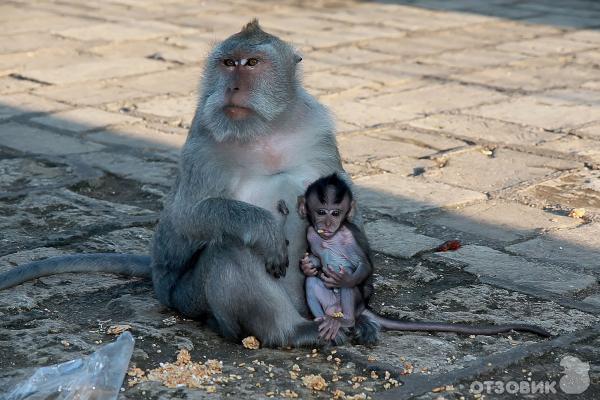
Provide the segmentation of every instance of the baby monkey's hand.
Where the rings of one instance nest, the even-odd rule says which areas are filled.
[[[318,270],[316,269],[309,256],[309,253],[305,253],[304,257],[300,260],[300,265],[301,269],[305,276],[315,276],[318,274]]]

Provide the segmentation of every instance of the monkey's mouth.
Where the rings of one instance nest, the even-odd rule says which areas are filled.
[[[331,236],[332,234],[332,232],[328,230],[321,229],[317,229],[317,233],[322,237],[327,238]]]
[[[249,116],[252,112],[251,108],[242,107],[234,105],[228,105],[224,107],[224,111],[226,115],[230,118],[234,120],[238,120],[243,119]]]

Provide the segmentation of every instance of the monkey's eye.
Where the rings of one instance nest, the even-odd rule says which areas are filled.
[[[333,211],[332,212],[332,216],[337,217],[340,215],[340,211],[339,210],[335,210]]]
[[[235,61],[232,59],[225,59],[223,62],[224,65],[230,67],[234,67],[235,65]]]
[[[321,209],[320,208],[317,212],[318,215],[325,215],[327,214],[325,210]]]
[[[259,60],[256,58],[249,58],[247,61],[246,65],[249,66],[254,66],[258,64]]]

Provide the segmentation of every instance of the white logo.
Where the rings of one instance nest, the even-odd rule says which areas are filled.
[[[560,378],[559,385],[562,391],[568,394],[581,394],[589,387],[590,383],[589,373],[590,367],[589,363],[582,361],[576,357],[570,356],[566,356],[561,359],[560,366],[564,367],[564,376]]]
[[[556,381],[537,381],[528,380],[524,381],[510,381],[506,382],[500,381],[475,381],[470,384],[470,392],[476,394],[486,393],[487,394],[501,394],[505,393],[512,394],[557,394]],[[560,362],[560,366],[564,367],[564,373],[559,382],[559,386],[562,391],[567,394],[581,394],[589,387],[590,383],[589,372],[590,368],[590,364],[572,356],[564,356]]]

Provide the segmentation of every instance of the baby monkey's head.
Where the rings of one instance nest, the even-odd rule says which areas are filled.
[[[300,214],[303,218],[307,218],[309,222],[322,238],[327,239],[333,237],[343,224],[344,222],[352,220],[355,210],[355,202],[351,190],[347,183],[334,173],[334,174],[320,178],[308,186],[304,196],[300,197],[298,205]]]

